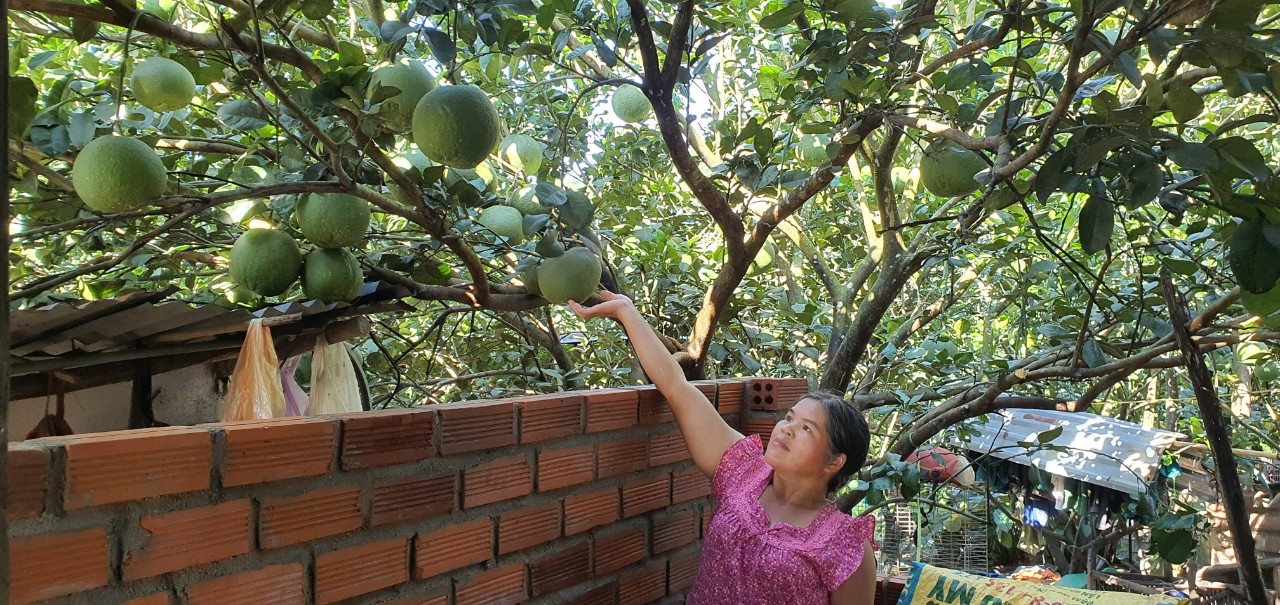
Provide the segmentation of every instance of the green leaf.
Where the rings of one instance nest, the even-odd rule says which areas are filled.
[[[793,21],[805,11],[805,3],[797,1],[789,4],[778,10],[763,17],[759,22],[760,27],[767,29],[776,29],[784,26]]]
[[[16,76],[9,79],[9,96],[8,127],[9,138],[20,141],[26,134],[36,114],[36,103],[39,93],[33,81],[26,77]]]
[[[1039,445],[1045,445],[1050,443],[1054,440],[1062,435],[1064,431],[1064,427],[1058,426],[1051,429],[1038,433],[1036,437],[1036,440]],[[1088,341],[1093,342],[1096,346],[1096,341]]]
[[[1189,85],[1179,79],[1175,78],[1165,96],[1165,104],[1172,112],[1176,120],[1181,123],[1187,123],[1199,116],[1204,111],[1204,102],[1200,95],[1191,89]]]
[[[1230,242],[1229,263],[1236,281],[1245,290],[1260,294],[1270,291],[1280,277],[1280,249],[1270,243],[1264,232],[1264,224],[1257,221],[1246,221],[1239,225]]]
[[[1080,211],[1078,227],[1081,247],[1087,254],[1093,254],[1106,248],[1109,243],[1114,227],[1114,207],[1107,199],[1091,195]]]
[[[338,44],[340,63],[341,67],[352,67],[366,64],[366,58],[362,48],[358,45],[341,39]]]
[[[1164,173],[1155,162],[1148,162],[1135,168],[1129,176],[1130,184],[1128,197],[1124,201],[1125,206],[1132,209],[1140,207],[1152,201],[1158,196],[1164,185]]]
[[[257,103],[246,99],[238,99],[224,103],[218,110],[217,114],[220,121],[230,129],[242,131],[252,131],[268,124],[265,113]]]
[[[561,206],[565,204],[567,200],[567,195],[565,191],[552,183],[538,183],[535,187],[535,194],[540,204],[545,207],[552,208]]]
[[[429,46],[433,55],[439,63],[447,65],[453,62],[457,55],[457,47],[453,39],[446,33],[438,29],[429,27],[423,29],[422,33],[426,38]]]
[[[1237,178],[1251,178],[1256,181],[1262,181],[1270,177],[1270,170],[1265,159],[1252,142],[1240,137],[1229,137],[1214,142],[1210,146],[1216,150],[1221,160],[1228,166],[1238,169]]]
[[[70,141],[73,146],[77,148],[82,148],[90,142],[96,135],[96,123],[92,111],[87,110],[74,113],[71,116],[68,131]]]
[[[1202,143],[1189,143],[1183,142],[1171,148],[1167,152],[1168,157],[1181,167],[1188,170],[1207,172],[1217,169],[1219,165],[1219,159],[1217,153],[1207,145]]]
[[[1087,339],[1083,345],[1081,353],[1083,360],[1089,368],[1096,368],[1105,365],[1109,362],[1109,358],[1103,350],[1097,339]]]

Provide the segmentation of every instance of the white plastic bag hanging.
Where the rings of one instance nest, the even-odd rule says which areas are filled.
[[[296,381],[296,372],[303,357],[299,355],[288,359],[280,366],[280,378],[286,401],[286,415],[291,417],[306,415],[309,403],[309,396]]]
[[[260,318],[251,320],[229,385],[222,416],[223,421],[266,419],[284,416],[286,408],[285,399],[279,376],[278,363],[269,327],[264,326]]]
[[[359,385],[354,366],[343,343],[327,344],[321,336],[313,353],[312,364],[311,389],[308,413],[312,415],[358,412],[362,410]]]

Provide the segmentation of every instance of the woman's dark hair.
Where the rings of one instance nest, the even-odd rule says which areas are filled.
[[[870,432],[869,427],[862,415],[850,402],[834,394],[822,392],[810,392],[800,399],[814,399],[825,409],[828,418],[827,427],[830,455],[834,457],[844,453],[846,461],[842,468],[833,476],[828,485],[827,492],[832,493],[845,486],[860,469],[867,459],[870,442]]]

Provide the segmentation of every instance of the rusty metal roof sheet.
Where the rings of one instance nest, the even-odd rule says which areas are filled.
[[[984,453],[1022,465],[1036,467],[1047,472],[1132,494],[1144,492],[1160,466],[1162,454],[1178,439],[1186,436],[1174,432],[1145,428],[1137,424],[1087,413],[1074,413],[1026,409],[1009,409],[974,420],[968,427],[977,432],[965,446],[973,452]],[[1037,442],[1037,436],[1059,428],[1063,429],[1061,434],[1048,443],[1053,446],[1065,448],[1065,452],[1043,449],[1030,451],[1018,442]]]

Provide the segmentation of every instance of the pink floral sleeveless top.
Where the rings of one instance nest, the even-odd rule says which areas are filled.
[[[712,497],[718,505],[704,538],[697,577],[687,605],[746,605],[827,604],[831,595],[859,566],[864,556],[864,544],[873,540],[875,520],[871,517],[850,517],[831,505],[819,513],[809,526],[802,529],[783,523],[772,526],[758,499],[771,481],[773,470],[765,461],[760,436],[752,435],[735,442],[723,455],[712,481]]]

